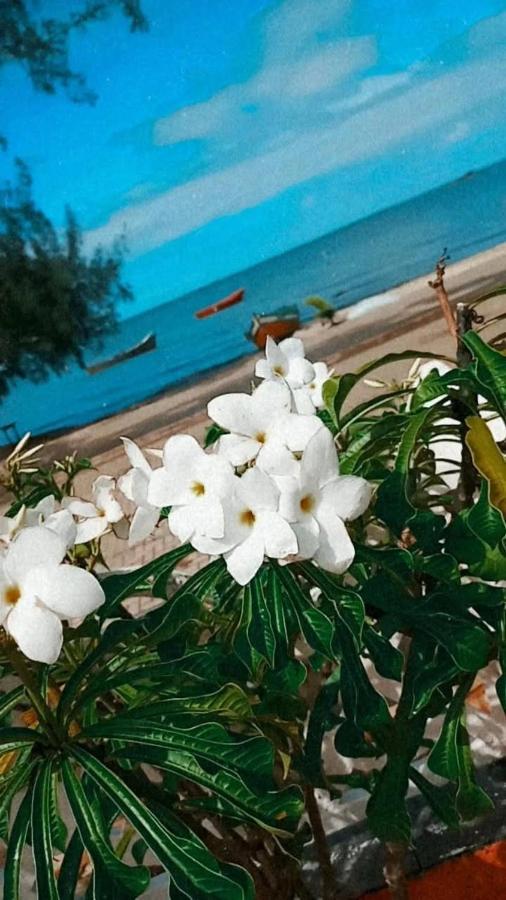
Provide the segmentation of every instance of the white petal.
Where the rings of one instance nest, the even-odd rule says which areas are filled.
[[[135,512],[130,525],[129,538],[129,544],[131,546],[147,538],[154,530],[158,522],[160,512],[157,508],[150,506],[139,506]]]
[[[282,439],[288,448],[294,452],[300,452],[305,449],[309,441],[317,432],[325,427],[319,418],[315,415],[306,415],[288,414],[278,420],[276,432],[277,436]]]
[[[127,499],[133,502],[133,492],[132,483],[134,475],[135,469],[130,469],[128,472],[119,477],[118,482],[118,488],[123,494]]]
[[[51,515],[55,511],[56,501],[54,496],[50,494],[40,500],[36,506],[33,511],[38,514],[44,519]]]
[[[64,542],[67,549],[73,546],[76,542],[77,530],[76,524],[70,512],[66,509],[62,509],[47,517],[44,523],[44,527],[49,529],[57,534]]]
[[[141,470],[149,477],[151,472],[151,468],[143,453],[135,442],[126,437],[122,437],[121,439],[123,443],[125,451],[132,466]]]
[[[189,506],[188,509],[191,513],[194,525],[193,530],[198,533],[210,537],[218,539],[224,537],[224,516],[222,503],[219,499],[212,496],[204,496]]]
[[[169,438],[164,447],[164,465],[162,469],[155,470],[151,477],[148,492],[148,500],[152,505],[157,506],[185,504],[192,501],[193,495],[191,488],[192,482],[196,480],[198,467],[205,455],[203,450],[191,435],[176,435]]]
[[[101,498],[101,510],[105,513],[108,523],[116,523],[125,517],[122,508],[117,500],[112,495],[110,492],[104,493]]]
[[[353,475],[338,476],[339,477],[325,486],[322,493],[322,502],[343,520],[352,520],[363,514],[368,507],[371,499],[372,489],[368,482],[364,479]]]
[[[194,518],[192,514],[190,506],[182,506],[178,507],[174,507],[169,514],[168,519],[168,526],[173,535],[179,539],[182,543],[186,543],[192,536],[194,532]]]
[[[307,360],[302,358],[298,358],[291,361],[287,378],[288,385],[293,388],[299,388],[312,382],[315,377],[315,371],[313,365]]]
[[[218,439],[217,446],[217,451],[221,455],[234,466],[242,466],[254,459],[262,446],[259,442],[250,437],[236,434],[225,434]]]
[[[151,477],[148,488],[148,502],[152,505],[160,508],[171,505],[174,488],[173,478],[169,474],[164,467],[155,469]],[[186,490],[183,495],[186,499],[188,493]]]
[[[290,360],[303,357],[305,353],[303,341],[298,338],[291,337],[280,341],[279,348],[285,355]]]
[[[262,445],[256,459],[256,467],[270,475],[288,475],[297,476],[299,469],[299,463],[291,452],[282,441],[276,438],[269,438],[266,443]]]
[[[13,637],[21,651],[31,660],[51,664],[57,660],[61,650],[62,642],[62,624],[58,616],[33,597],[22,597],[12,609],[5,623],[9,634]]]
[[[86,543],[103,535],[108,530],[109,524],[107,518],[104,516],[96,516],[98,517],[86,519],[77,524],[76,543]]]
[[[40,566],[30,572],[23,586],[23,596],[35,596],[49,609],[62,618],[69,619],[84,617],[101,606],[105,600],[104,591],[95,576],[85,570],[75,566],[64,564],[56,566]]]
[[[318,549],[320,537],[320,529],[316,520],[312,517],[308,516],[301,522],[294,523],[292,527],[297,539],[298,548],[297,557],[300,559],[311,559]]]
[[[295,522],[303,517],[300,506],[301,494],[300,484],[298,479],[293,477],[280,477],[275,479],[277,485],[280,491],[279,504],[279,513],[285,519],[290,522]]]
[[[226,564],[229,572],[237,583],[244,585],[248,583],[255,575],[262,564],[264,557],[264,543],[262,538],[254,528],[251,534],[247,539],[225,555]]]
[[[148,474],[138,468],[133,468],[128,474],[130,477],[127,486],[130,492],[130,499],[137,505],[145,505],[148,501],[148,491],[151,477],[154,473]],[[123,492],[127,495],[121,483],[123,478],[128,476],[122,476],[119,481],[118,485]]]
[[[273,511],[277,510],[278,505],[279,491],[273,480],[264,472],[257,467],[254,467],[246,471],[239,481],[236,491],[238,498],[246,508],[255,512],[258,510],[269,510]]]
[[[314,415],[315,411],[315,405],[313,401],[313,395],[311,391],[307,386],[292,389],[295,411],[300,415]]]
[[[97,516],[97,508],[93,503],[75,498],[65,498],[62,502],[63,508],[68,509],[73,515],[88,518]]]
[[[115,481],[112,476],[100,475],[95,480],[92,487],[92,492],[95,503],[98,506],[102,506],[101,500],[106,496],[111,493],[115,486]]]
[[[336,479],[339,473],[338,456],[332,435],[326,427],[322,427],[308,441],[301,460],[301,483],[307,486],[316,484],[321,488],[329,482]]]
[[[0,624],[1,626],[7,616],[12,610],[12,605],[4,600],[6,590],[9,586],[11,582],[4,571],[3,560],[0,559]]]
[[[252,432],[252,398],[248,395],[244,393],[231,393],[219,396],[210,401],[207,409],[209,417],[221,427],[230,432],[251,436]]]
[[[318,510],[317,519],[320,528],[319,545],[318,549],[314,556],[315,561],[325,570],[338,574],[345,572],[349,567],[354,559],[355,551],[343,521],[336,515]]]
[[[265,354],[273,376],[277,376],[286,377],[288,373],[289,363],[287,356],[285,354],[272,338],[271,336],[268,336],[266,341]]]
[[[272,424],[277,422],[280,416],[291,409],[291,392],[288,386],[281,380],[269,380],[264,382],[256,388],[251,397],[251,406],[250,417],[252,424],[252,430],[245,432],[254,436],[259,432],[265,432]]]
[[[276,377],[269,363],[266,359],[261,359],[256,362],[255,369],[255,376],[258,378],[267,379],[271,379]]]
[[[216,453],[210,454],[203,454],[201,459],[195,470],[195,474],[196,480],[204,484],[206,497],[210,495],[214,497],[223,498],[230,495],[234,487],[235,477],[231,463]]]
[[[42,526],[24,528],[11,543],[5,557],[5,571],[12,581],[21,585],[28,572],[36,566],[43,565],[59,564],[65,556],[66,549],[64,540],[52,531]]]
[[[261,533],[264,543],[266,555],[273,558],[283,558],[290,555],[296,554],[298,549],[297,540],[294,532],[290,525],[278,514],[274,512],[262,512],[257,515],[257,520],[255,523],[255,533],[257,530]]]

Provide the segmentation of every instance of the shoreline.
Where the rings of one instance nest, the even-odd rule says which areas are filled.
[[[443,323],[436,333],[429,325],[443,319],[433,291],[428,285],[432,272],[382,293],[368,297],[349,306],[336,310],[337,323],[329,328],[316,320],[305,325],[295,334],[304,340],[307,353],[312,360],[323,359],[335,368],[346,361],[345,371],[354,370],[365,353],[370,358],[391,350],[406,334],[411,333],[410,342],[403,341],[402,348],[425,349],[428,337],[435,352],[449,352],[452,348],[446,337]],[[193,430],[200,420],[205,421],[207,402],[219,393],[248,390],[255,362],[262,354],[258,350],[217,367],[194,374],[141,402],[105,418],[60,432],[33,436],[32,441],[44,443],[43,460],[58,458],[73,452],[77,446],[81,454],[94,458],[108,456],[120,443],[119,438],[126,434],[149,445],[156,445],[162,432],[165,438],[183,426],[189,426]],[[506,242],[448,266],[445,281],[451,302],[474,299],[506,279]],[[447,349],[436,350],[435,338],[439,347],[441,337]],[[5,457],[10,449],[0,448],[0,454]],[[377,354],[370,352],[377,347]]]

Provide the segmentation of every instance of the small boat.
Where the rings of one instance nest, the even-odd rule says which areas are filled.
[[[297,305],[281,307],[275,310],[270,314],[253,314],[250,331],[246,333],[246,337],[255,343],[259,349],[264,349],[266,344],[267,338],[269,336],[278,341],[290,336],[300,327],[300,318]]]
[[[233,292],[214,304],[199,310],[194,313],[195,317],[199,319],[204,319],[232,306],[242,301],[245,291],[244,289],[240,289]]]
[[[154,332],[149,332],[143,339],[133,346],[123,351],[121,351],[114,356],[90,365],[86,366],[86,371],[90,374],[94,375],[104,370],[145,353],[156,349],[156,336]]]

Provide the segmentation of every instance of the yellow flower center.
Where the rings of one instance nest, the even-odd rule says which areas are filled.
[[[282,377],[284,377],[285,373],[284,369],[282,365],[278,365],[273,367],[273,373]]]
[[[255,520],[255,515],[251,509],[246,509],[241,512],[240,517],[240,523],[248,527],[253,527]]]
[[[196,482],[193,482],[191,486],[191,490],[194,494],[195,496],[199,497],[205,494],[205,487],[203,483],[195,481]]]
[[[300,508],[302,512],[306,513],[310,513],[314,507],[315,503],[314,497],[309,494],[301,498],[300,503]]]
[[[264,444],[266,440],[266,436],[265,432],[258,432],[255,436],[256,441],[261,444]]]
[[[14,606],[17,603],[21,596],[21,593],[17,585],[9,585],[4,591],[4,601],[6,604]]]

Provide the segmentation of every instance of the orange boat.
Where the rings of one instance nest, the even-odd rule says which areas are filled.
[[[300,318],[298,308],[294,305],[279,308],[270,314],[265,314],[259,315],[255,313],[252,317],[252,324],[250,330],[246,335],[247,338],[255,343],[259,349],[265,349],[267,338],[269,336],[278,341],[290,336],[300,327]]]
[[[195,312],[195,317],[199,319],[204,319],[217,313],[242,301],[245,291],[243,288],[235,291],[216,303]]]

